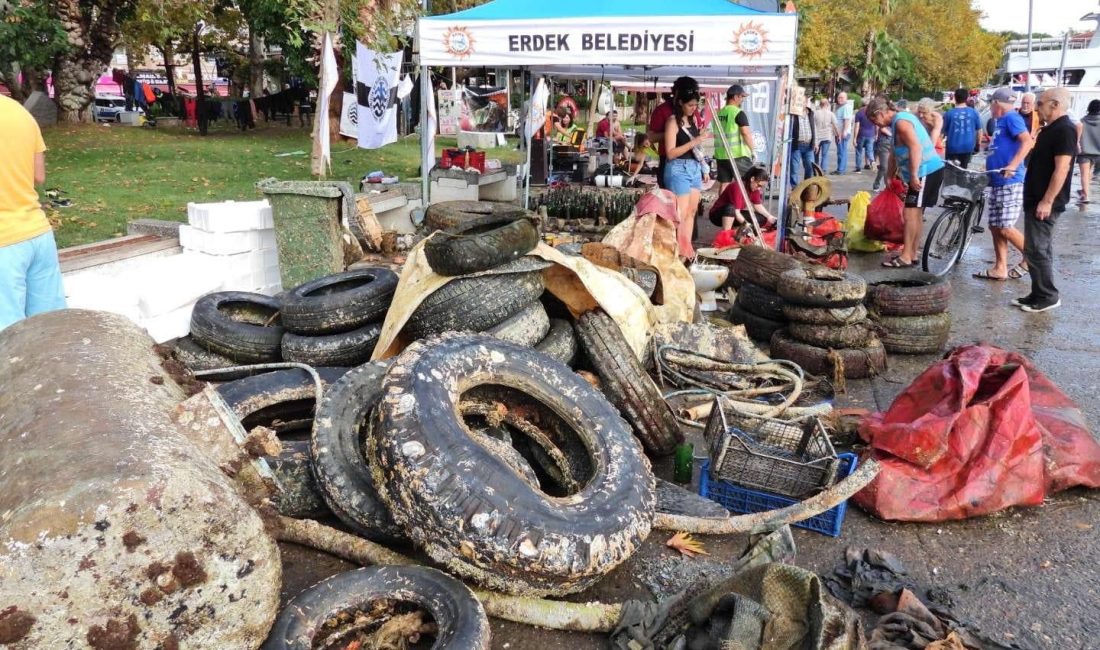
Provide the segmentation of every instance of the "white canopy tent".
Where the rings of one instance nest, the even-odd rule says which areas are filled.
[[[733,80],[777,80],[782,90],[784,80],[793,79],[797,29],[797,14],[761,12],[726,0],[694,0],[677,4],[662,0],[600,0],[583,3],[547,3],[528,0],[494,0],[478,7],[446,15],[419,18],[416,29],[423,97],[429,97],[429,66],[518,68],[561,77],[602,79],[616,84],[666,82],[688,74],[703,84],[729,83]],[[781,162],[779,202],[785,204],[787,164],[789,154],[788,121],[784,120],[778,157]],[[435,160],[427,137],[422,137],[422,169],[429,170]],[[774,116],[778,117],[784,94],[781,89],[772,100]],[[422,102],[421,124],[427,124],[427,101]],[[428,173],[424,173],[424,195],[428,197]]]

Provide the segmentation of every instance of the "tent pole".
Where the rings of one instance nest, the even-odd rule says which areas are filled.
[[[527,96],[528,114],[523,118],[524,130],[522,136],[525,140],[526,146],[526,159],[523,209],[529,209],[530,199],[532,148],[532,141],[533,127],[529,122],[533,110],[532,100],[536,82],[535,75],[528,73],[529,80],[527,86]]]
[[[426,208],[430,203],[429,180],[430,169],[434,160],[434,151],[432,145],[432,137],[428,134],[429,120],[429,102],[435,101],[431,91],[430,70],[427,66],[420,66],[420,80],[421,100],[420,123],[421,173],[421,185],[423,204]]]
[[[791,120],[788,114],[783,122],[782,137],[780,145],[780,157],[779,203],[776,207],[778,223],[776,242],[776,249],[782,251],[785,237],[785,229],[787,225],[787,212],[785,208],[787,195],[788,171],[790,152],[790,136]],[[789,105],[790,96],[793,79],[794,66],[788,66],[780,83],[779,100],[776,104],[775,113],[775,120],[778,120],[784,105]]]

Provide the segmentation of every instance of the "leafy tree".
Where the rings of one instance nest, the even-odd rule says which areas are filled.
[[[0,0],[0,79],[10,91],[13,98],[22,102],[33,90],[43,89],[45,80],[55,57],[69,49],[66,35],[59,21],[50,14],[47,3],[42,0],[25,1],[13,6]]]
[[[889,14],[887,30],[913,58],[915,75],[920,85],[926,88],[948,88],[977,86],[986,82],[1001,60],[1004,39],[979,27],[980,12],[973,9],[967,0],[897,0],[896,8]]]
[[[878,30],[884,22],[879,11],[879,0],[804,0],[796,5],[799,16],[800,31],[798,41],[797,64],[801,70],[830,76],[839,69],[854,64],[862,58],[864,51],[864,39],[852,36]]]
[[[120,38],[121,24],[132,12],[137,0],[51,0],[50,4],[54,16],[59,22],[67,37],[68,47],[56,57],[53,72],[55,95],[61,121],[77,122],[88,117],[87,109],[94,99],[94,89],[102,70],[107,67]]]

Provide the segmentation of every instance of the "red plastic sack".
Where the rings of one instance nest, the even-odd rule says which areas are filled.
[[[1082,411],[1023,355],[989,346],[961,346],[925,371],[900,395],[886,412],[864,417],[860,433],[883,469],[871,484],[852,498],[858,505],[884,520],[937,521],[984,515],[1015,505],[1039,505],[1046,495],[1078,485],[1100,488],[1100,447],[1089,432]]]
[[[904,222],[903,213],[904,207],[905,187],[901,180],[895,178],[888,183],[885,190],[881,192],[872,200],[867,209],[867,215],[864,227],[864,232],[867,239],[893,243],[904,243]]]

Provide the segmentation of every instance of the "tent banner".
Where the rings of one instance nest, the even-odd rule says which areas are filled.
[[[446,90],[442,89],[437,91],[439,132],[440,135],[457,135],[464,107],[462,100],[463,93],[461,89],[453,90]]]
[[[789,65],[793,59],[797,22],[796,14],[762,14],[711,17],[683,16],[585,18],[564,18],[540,20],[457,20],[446,16],[419,19],[421,61],[422,65],[465,66],[504,66],[554,64],[593,64],[739,66],[766,66]]]
[[[459,125],[460,130],[495,133],[502,133],[507,130],[508,108],[509,99],[507,89],[503,87],[480,87],[476,88],[464,87],[462,91],[462,113]]]
[[[358,147],[368,149],[375,149],[397,141],[397,92],[403,53],[381,53],[368,49],[361,43],[357,43],[356,68],[356,90],[358,134]]]

